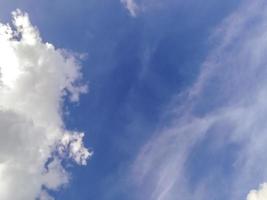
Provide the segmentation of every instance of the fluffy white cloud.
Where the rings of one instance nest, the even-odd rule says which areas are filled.
[[[253,186],[267,179],[267,161],[266,157],[267,145],[267,127],[266,123],[267,111],[267,70],[266,66],[267,60],[266,54],[267,44],[267,3],[262,0],[255,1],[243,1],[238,9],[224,20],[211,37],[217,45],[211,52],[202,66],[200,75],[193,86],[183,93],[178,95],[176,101],[180,103],[171,106],[171,115],[175,116],[170,126],[164,125],[155,135],[141,150],[133,166],[133,175],[137,185],[141,187],[142,194],[146,199],[171,200],[180,198],[191,200],[219,199],[226,195],[228,200],[244,199]],[[190,176],[193,170],[188,168],[188,163],[194,164],[192,157],[196,151],[207,148],[207,144],[210,145],[202,165],[195,168],[194,172],[199,180],[192,183]],[[266,184],[257,192],[253,191],[248,195],[248,200],[261,199],[266,192]],[[204,163],[210,159],[222,161],[211,165]],[[229,153],[229,146],[237,148]],[[220,157],[230,157],[225,161],[220,159]],[[231,172],[224,172],[225,167]],[[219,156],[215,159],[216,151]]]
[[[267,184],[265,183],[266,184],[262,184],[259,190],[253,190],[248,194],[247,199],[248,200],[266,200],[267,198]]]
[[[78,101],[80,93],[86,92],[86,86],[80,84],[82,76],[80,72],[80,66],[78,60],[65,50],[57,49],[51,44],[43,42],[37,29],[31,25],[28,15],[18,10],[12,13],[13,18],[12,25],[7,24],[0,24],[0,140],[0,200],[33,200],[37,198],[44,200],[53,199],[43,188],[54,190],[69,182],[69,177],[62,164],[62,159],[70,158],[79,164],[86,164],[86,160],[92,154],[83,146],[82,139],[85,134],[65,130],[62,118],[63,111],[62,108],[65,98],[69,97],[71,101]]]

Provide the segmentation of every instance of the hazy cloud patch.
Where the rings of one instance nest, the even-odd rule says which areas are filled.
[[[243,1],[239,8],[222,22],[217,28],[211,38],[218,45],[211,51],[202,65],[200,74],[194,85],[187,90],[177,96],[179,104],[171,107],[171,114],[175,113],[170,126],[162,125],[155,135],[140,151],[134,163],[132,173],[135,180],[135,184],[139,186],[148,199],[176,199],[182,197],[189,200],[215,198],[226,195],[228,199],[234,200],[239,199],[245,199],[247,194],[256,182],[260,182],[267,179],[267,160],[265,154],[267,150],[267,127],[265,122],[267,115],[267,83],[266,56],[267,42],[266,37],[267,31],[266,27],[267,21],[267,5],[263,0],[253,2]],[[208,163],[209,159],[203,160],[202,167],[206,167],[207,174],[203,175],[201,167],[193,169],[200,173],[198,177],[201,181],[193,185],[188,177],[189,173],[186,164],[193,153],[194,147],[212,135],[219,138],[210,150],[210,156],[218,151],[227,152],[227,144],[232,144],[238,146],[236,155],[230,164],[221,162],[222,169],[226,165],[230,167],[231,172],[226,174]],[[265,193],[265,189],[261,189],[257,192],[253,190],[248,196],[248,200],[260,199]],[[213,177],[223,177],[218,179]]]

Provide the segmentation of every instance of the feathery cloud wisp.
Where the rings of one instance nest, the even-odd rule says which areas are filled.
[[[82,77],[78,60],[73,56],[65,51],[60,49],[56,49],[52,44],[43,42],[37,29],[31,25],[28,15],[18,10],[12,13],[13,18],[12,25],[0,23],[0,126],[0,200],[11,200],[15,199],[26,200],[33,200],[37,198],[44,199],[52,199],[45,190],[55,190],[69,181],[68,175],[61,163],[62,159],[69,158],[73,159],[77,164],[86,164],[86,160],[92,154],[82,144],[83,133],[69,131],[64,129],[64,123],[62,120],[62,104],[67,96],[73,101],[78,101],[81,93],[86,92],[86,86],[79,84]]]
[[[136,17],[138,12],[140,8],[139,7],[134,0],[121,0],[121,2],[124,6],[129,12],[132,17]]]
[[[266,124],[267,108],[266,54],[267,44],[266,40],[267,6],[264,0],[251,1],[242,1],[242,5],[233,13],[223,21],[216,31],[213,38],[218,45],[212,50],[204,63],[199,77],[195,84],[185,92],[179,95],[178,100],[184,103],[171,107],[177,114],[170,126],[162,128],[141,150],[133,166],[133,175],[137,185],[143,190],[142,195],[146,195],[147,199],[177,199],[178,195],[189,200],[215,199],[222,196],[230,200],[245,199],[251,188],[267,179],[267,160],[265,154],[267,150],[267,128]],[[254,198],[256,192],[251,192],[248,198]],[[263,190],[260,190],[259,194],[263,194]],[[211,164],[206,161],[215,162]],[[202,161],[197,162],[198,158]]]

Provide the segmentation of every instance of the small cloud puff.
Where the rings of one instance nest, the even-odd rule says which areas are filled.
[[[132,17],[136,17],[138,13],[140,8],[139,7],[134,0],[121,0],[121,2],[124,6],[129,12]]]

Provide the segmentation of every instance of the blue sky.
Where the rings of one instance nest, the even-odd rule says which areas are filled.
[[[80,61],[84,84],[88,84],[88,93],[82,94],[78,102],[65,101],[63,116],[66,130],[81,131],[85,133],[84,142],[86,147],[94,152],[85,166],[76,165],[73,161],[64,161],[62,165],[70,174],[71,180],[54,190],[47,190],[56,200],[90,200],[175,200],[179,199],[190,200],[212,199],[217,200],[262,200],[267,193],[265,183],[267,177],[265,153],[267,149],[266,126],[265,120],[267,115],[266,92],[266,35],[267,5],[263,0],[247,1],[192,0],[187,1],[159,0],[128,1],[112,0],[76,0],[36,1],[16,0],[10,1],[4,0],[0,8],[0,20],[5,23],[11,21],[10,13],[17,8],[28,13],[32,24],[38,28],[43,41],[47,41],[57,47],[66,49],[74,54],[86,54],[85,58]]]

